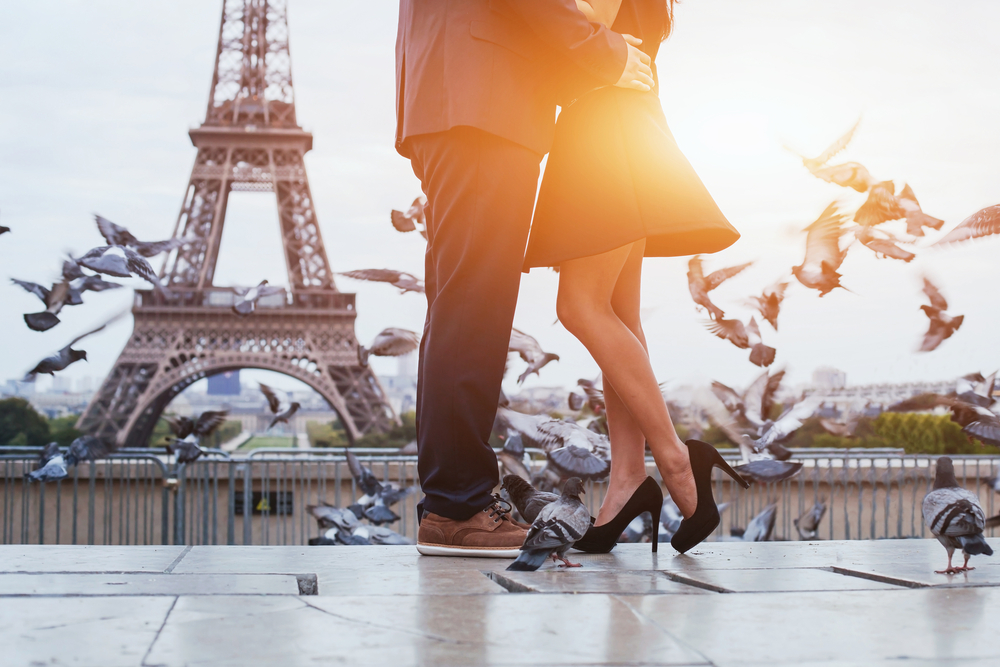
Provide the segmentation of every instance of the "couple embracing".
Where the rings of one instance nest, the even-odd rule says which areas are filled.
[[[714,465],[733,473],[710,444],[678,439],[651,367],[639,317],[642,258],[711,253],[729,246],[739,238],[678,148],[668,128],[659,102],[655,60],[659,46],[672,30],[672,0],[401,0],[396,52],[397,90],[397,150],[409,160],[427,198],[425,279],[428,307],[420,349],[417,401],[418,467],[423,493],[417,549],[424,555],[515,557],[527,534],[492,493],[498,483],[498,461],[488,442],[497,407],[521,273],[535,267],[559,267],[557,310],[560,322],[584,344],[602,370],[612,457],[608,492],[591,527],[575,547],[590,552],[610,552],[626,524],[645,510],[658,517],[662,497],[659,485],[646,475],[645,449],[648,444],[665,485],[685,518],[671,544],[683,553],[708,537],[720,522],[710,483]],[[548,162],[539,188],[540,161],[547,152]]]

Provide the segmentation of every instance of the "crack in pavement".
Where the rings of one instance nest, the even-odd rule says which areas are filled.
[[[168,619],[177,603],[179,596],[174,598],[172,603],[164,617],[163,621],[161,625],[149,646],[140,663],[144,667],[148,667],[146,662],[166,624]],[[149,667],[156,667],[154,666],[148,666]]]

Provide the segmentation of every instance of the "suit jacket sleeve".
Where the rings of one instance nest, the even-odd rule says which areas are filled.
[[[590,23],[584,14],[577,9],[575,0],[506,0],[507,6],[519,15],[547,44],[566,54],[570,61],[599,80],[600,84],[613,85],[619,80],[627,62],[627,46],[622,36],[600,24]]]

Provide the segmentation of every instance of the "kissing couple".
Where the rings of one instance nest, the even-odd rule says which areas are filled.
[[[683,553],[708,537],[720,521],[710,484],[714,465],[741,481],[710,444],[678,438],[650,363],[639,316],[642,259],[717,252],[739,238],[675,143],[661,108],[655,61],[660,44],[672,32],[673,0],[401,0],[396,49],[397,151],[409,160],[427,198],[425,276],[427,312],[420,348],[416,409],[419,476],[424,496],[419,506],[418,551],[423,555],[516,557],[528,530],[508,516],[509,507],[493,494],[498,482],[498,459],[488,443],[498,404],[521,273],[537,267],[559,268],[556,309],[560,322],[584,344],[602,371],[612,459],[608,490],[597,517],[574,547],[589,552],[610,552],[626,524],[645,510],[657,520],[663,499],[659,484],[646,474],[645,449],[648,444],[665,485],[685,519],[670,543]],[[549,153],[540,187],[540,161]]]

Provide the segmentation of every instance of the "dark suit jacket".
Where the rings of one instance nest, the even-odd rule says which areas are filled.
[[[406,138],[417,135],[444,131],[457,126],[472,126],[545,154],[552,142],[557,101],[598,85],[613,85],[622,73],[628,55],[622,37],[599,24],[590,24],[572,0],[400,0],[400,15],[396,46],[397,150],[407,158]]]

